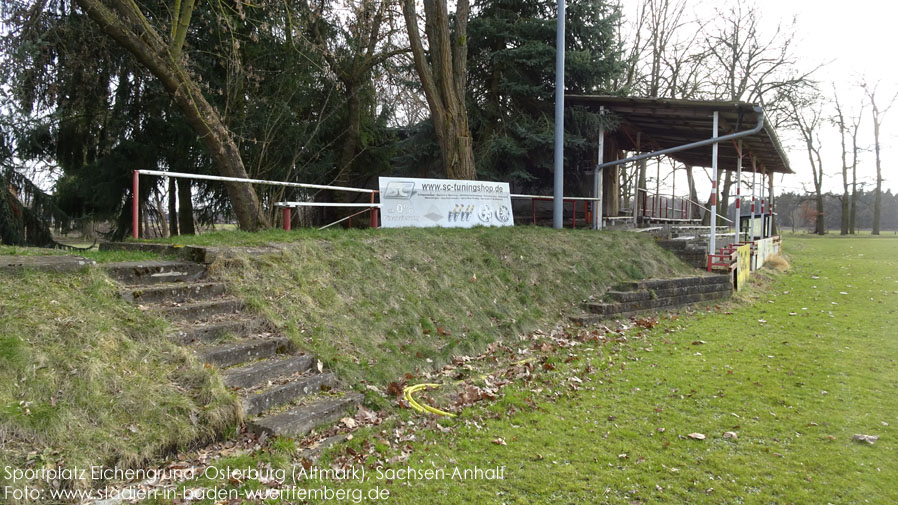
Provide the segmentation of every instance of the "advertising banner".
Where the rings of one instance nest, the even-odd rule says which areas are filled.
[[[777,253],[774,243],[774,238],[767,238],[756,241],[756,256],[754,269],[757,270],[763,267],[768,257]]]
[[[461,180],[379,177],[382,226],[386,228],[411,227],[439,227],[470,228],[478,225],[487,226],[514,226],[508,183]]]
[[[737,248],[738,259],[737,266],[737,278],[736,286],[737,290],[741,290],[744,284],[748,280],[751,270],[751,244],[745,244]]]

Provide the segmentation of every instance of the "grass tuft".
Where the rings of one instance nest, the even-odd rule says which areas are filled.
[[[783,273],[789,271],[790,267],[789,262],[781,255],[774,255],[767,258],[764,266],[772,269],[778,272]]]

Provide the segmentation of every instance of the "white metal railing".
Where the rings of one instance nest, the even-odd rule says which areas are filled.
[[[276,186],[353,192],[371,194],[371,203],[359,204],[316,202],[279,202],[275,205],[283,209],[285,220],[284,226],[285,230],[290,230],[290,208],[302,206],[309,207],[358,207],[363,206],[367,209],[353,215],[371,211],[371,226],[377,227],[377,209],[380,205],[373,203],[378,190],[341,186],[255,179],[218,176],[154,170],[133,170],[132,217],[132,238],[138,238],[139,232],[139,176],[143,175],[200,180],[241,183]],[[354,216],[349,216],[324,227],[326,227],[337,223]]]

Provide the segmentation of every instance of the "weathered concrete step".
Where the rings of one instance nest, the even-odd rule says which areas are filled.
[[[269,329],[267,321],[263,318],[257,317],[245,318],[231,319],[203,324],[196,324],[181,328],[171,335],[172,340],[182,345],[188,345],[199,342],[209,342],[229,334],[240,339]]]
[[[222,314],[231,314],[241,311],[244,307],[243,302],[237,299],[226,298],[190,303],[186,303],[178,306],[155,308],[154,310],[160,315],[172,321],[198,321],[207,320],[214,316]]]
[[[709,275],[707,276],[696,276],[666,279],[652,279],[622,283],[618,286],[618,290],[624,291],[629,290],[652,289],[666,289],[678,287],[686,287],[698,285],[715,284],[729,284],[729,276],[725,275]]]
[[[300,397],[321,392],[323,387],[332,388],[336,381],[333,373],[327,373],[315,373],[298,377],[293,381],[244,398],[242,404],[246,416],[253,416],[276,407],[287,404]]]
[[[231,366],[272,356],[279,352],[288,352],[292,350],[292,344],[287,338],[281,337],[276,338],[252,339],[234,343],[224,344],[203,348],[197,351],[198,356],[203,362],[222,367]]]
[[[622,317],[627,317],[639,314],[681,308],[691,304],[714,301],[729,298],[732,294],[732,290],[725,290],[693,295],[674,299],[672,298],[666,300],[676,300],[676,302],[670,302],[666,304],[649,307],[634,308],[627,310],[620,310],[620,304],[591,304],[594,305],[607,305],[612,307],[603,309],[602,312],[591,312],[570,316],[569,319],[572,323],[584,325],[594,324],[606,319]]]
[[[273,358],[226,370],[222,373],[225,384],[229,387],[247,389],[266,384],[271,380],[310,370],[316,361],[311,355],[298,355],[281,358]]]
[[[584,308],[590,313],[601,315],[613,315],[626,312],[634,312],[650,310],[661,310],[686,304],[726,298],[732,295],[732,291],[728,286],[726,289],[701,293],[695,293],[681,296],[658,298],[650,300],[640,300],[627,302],[607,303],[591,303],[585,304]]]
[[[107,270],[108,275],[122,284],[131,285],[141,285],[192,281],[205,277],[207,266],[195,263],[178,261],[152,260],[150,261],[143,261],[108,263],[102,266]]]
[[[286,412],[269,416],[264,416],[247,422],[247,428],[252,432],[259,434],[266,433],[270,435],[291,436],[304,435],[319,425],[333,422],[344,416],[349,408],[356,405],[360,402],[362,395],[355,393],[348,393],[344,396],[339,398],[327,399],[301,406]]]
[[[715,291],[719,291],[723,290],[722,285],[718,283],[713,284],[708,284],[661,289],[628,291],[609,291],[605,294],[616,301],[620,302],[641,301],[678,296]]]
[[[222,283],[208,282],[198,282],[194,283],[188,283],[157,285],[148,287],[127,289],[121,293],[122,298],[132,303],[151,303],[164,301],[182,303],[187,301],[209,299],[224,294],[226,290],[226,285]]]

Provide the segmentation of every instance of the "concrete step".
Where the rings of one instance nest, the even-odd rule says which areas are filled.
[[[677,298],[666,298],[650,306],[647,302],[634,302],[610,304],[589,304],[593,306],[587,308],[588,312],[581,314],[570,316],[569,320],[575,324],[586,325],[595,324],[603,320],[615,318],[622,318],[640,314],[648,313],[666,310],[672,310],[696,303],[711,302],[728,298],[732,295],[732,290],[728,290],[700,293]]]
[[[694,276],[666,279],[652,279],[637,281],[626,282],[618,285],[617,289],[621,291],[647,289],[651,290],[660,289],[666,289],[678,287],[686,287],[698,285],[717,284],[729,284],[729,277],[726,275],[709,275],[705,276]]]
[[[273,387],[256,394],[252,394],[243,399],[243,407],[245,416],[253,416],[276,407],[287,404],[300,397],[321,392],[323,387],[332,388],[336,381],[333,373],[319,373],[318,372],[298,377],[291,382]]]
[[[179,261],[152,260],[148,261],[121,262],[103,264],[109,276],[122,284],[131,285],[139,285],[158,284],[176,282],[188,282],[203,278],[206,274],[206,266],[201,264]]]
[[[183,304],[175,306],[153,308],[157,313],[171,321],[206,321],[217,315],[236,313],[243,310],[244,306],[243,302],[237,299],[229,298],[216,299]]]
[[[225,383],[228,387],[246,389],[257,387],[279,378],[311,370],[315,363],[315,359],[309,355],[298,355],[281,358],[270,358],[262,361],[224,370],[222,374]]]
[[[172,340],[182,345],[188,345],[200,342],[210,342],[226,335],[230,335],[239,338],[245,338],[257,333],[269,330],[268,322],[262,317],[242,317],[234,319],[230,319],[202,324],[195,324],[177,329],[171,336]]]
[[[703,284],[691,286],[649,290],[623,291],[608,291],[605,295],[618,302],[644,301],[662,298],[681,296],[692,294],[723,290],[723,284],[719,283],[714,283],[710,284]]]
[[[174,302],[181,303],[188,301],[203,300],[222,295],[226,292],[226,285],[222,283],[208,282],[194,282],[190,283],[155,285],[147,287],[127,289],[121,292],[121,297],[127,301],[134,303]]]
[[[292,344],[287,338],[281,337],[276,338],[250,339],[238,342],[206,347],[198,350],[197,354],[201,361],[221,367],[227,367],[272,356],[279,352],[288,352],[292,350]]]
[[[725,289],[699,293],[693,293],[681,296],[657,298],[649,300],[640,300],[624,302],[608,303],[587,303],[584,307],[588,313],[596,314],[606,316],[611,316],[623,313],[630,313],[654,310],[662,310],[673,307],[705,301],[727,298],[732,295],[732,289],[727,286]]]
[[[297,407],[286,412],[254,419],[247,422],[247,427],[250,431],[260,435],[264,433],[281,436],[300,436],[307,433],[319,425],[333,422],[347,415],[347,411],[361,401],[362,395],[355,393],[348,393],[342,397],[325,399]]]

